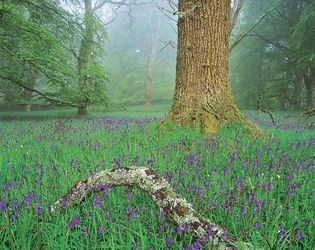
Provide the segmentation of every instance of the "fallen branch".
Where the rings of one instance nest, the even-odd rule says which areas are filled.
[[[315,108],[311,108],[307,110],[306,111],[299,115],[299,119],[301,118],[305,118],[305,120],[308,120],[310,117],[315,116]],[[309,129],[310,129],[314,128],[315,122],[314,120],[313,122],[312,122],[305,127]]]
[[[308,118],[315,115],[315,108],[309,108],[311,109],[307,110],[300,115],[302,117],[306,117],[307,120]]]
[[[257,99],[257,103],[260,111],[269,115],[271,120],[272,120],[273,125],[277,124],[275,122],[275,120],[273,114],[268,110],[265,108],[263,106],[261,102],[262,102],[262,96],[259,96]],[[266,92],[266,90],[265,90],[262,95],[264,95]]]
[[[177,225],[186,225],[197,238],[204,242],[211,242],[213,249],[234,249],[236,242],[228,236],[226,231],[222,228],[216,225],[196,212],[190,203],[180,197],[173,191],[169,183],[158,175],[156,171],[150,168],[144,167],[130,167],[128,168],[118,168],[110,170],[105,170],[96,174],[89,178],[80,181],[72,187],[70,191],[51,206],[51,212],[55,212],[56,210],[66,208],[67,205],[78,204],[88,196],[95,192],[100,191],[100,187],[104,187],[108,186],[112,187],[125,186],[130,186],[137,187],[147,192],[157,205],[161,209],[165,212],[169,219]],[[246,243],[240,243],[244,247],[241,249],[247,248]]]

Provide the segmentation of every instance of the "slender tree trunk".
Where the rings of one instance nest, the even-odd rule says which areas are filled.
[[[87,67],[90,62],[92,51],[92,47],[94,31],[93,22],[93,14],[94,16],[92,5],[92,0],[84,0],[85,10],[84,16],[85,28],[84,34],[81,43],[78,61],[78,85],[80,93],[80,97],[78,109],[78,114],[83,115],[87,114],[87,109],[88,99],[86,95],[87,88],[86,83],[87,78],[86,71]]]
[[[301,104],[302,86],[303,76],[301,72],[302,71],[296,70],[295,77],[294,85],[293,100],[293,109],[296,110],[300,110],[301,108]]]
[[[306,88],[307,100],[307,109],[310,109],[315,108],[315,68],[311,68],[309,74],[310,75],[306,74],[304,76],[304,80]]]
[[[169,121],[183,127],[191,126],[202,132],[209,133],[217,132],[220,126],[227,123],[241,123],[245,124],[247,128],[258,131],[241,113],[235,103],[229,83],[229,75],[228,60],[229,50],[228,43],[230,31],[230,12],[231,6],[229,0],[213,0],[209,1],[189,0],[180,0],[179,5],[178,38],[178,45],[176,75],[176,84],[174,98],[172,108],[166,121]]]
[[[152,103],[152,89],[153,78],[154,64],[156,57],[157,47],[158,39],[158,35],[160,27],[160,22],[159,18],[158,18],[156,27],[154,31],[154,36],[153,34],[151,45],[151,50],[148,59],[146,77],[146,84],[145,95],[146,99],[145,100],[145,104],[146,106],[150,106]]]
[[[257,69],[257,81],[259,81],[259,86],[258,86],[256,99],[260,98],[263,99],[263,95],[265,94],[265,85],[266,85],[262,78],[263,68],[263,56],[259,55],[257,59],[259,63]],[[259,110],[263,107],[260,106],[263,104],[258,102],[260,101],[256,101],[255,103],[256,105],[254,107]],[[247,98],[250,99],[251,97]]]
[[[152,90],[154,63],[156,55],[156,42],[154,37],[152,40],[151,49],[150,56],[149,54],[147,66],[146,78],[145,91],[145,95],[146,99],[145,100],[145,104],[146,106],[150,106],[152,103]]]
[[[25,111],[28,112],[30,112],[32,109],[31,98],[32,100],[32,92],[28,90],[23,90],[23,94],[24,102],[26,103],[25,107]],[[34,84],[30,85],[29,86],[33,88],[34,86]]]
[[[32,109],[32,91],[31,91],[24,89],[23,92],[23,96],[25,104],[26,102],[25,110],[26,112],[30,112]],[[35,85],[36,77],[36,73],[32,72],[28,73],[30,74],[28,78],[27,76],[27,85],[32,89],[34,89]]]

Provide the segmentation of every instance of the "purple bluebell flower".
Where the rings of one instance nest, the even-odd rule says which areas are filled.
[[[19,206],[20,204],[21,203],[17,200],[14,200],[10,202],[10,206],[13,208],[15,208]]]
[[[292,180],[294,177],[295,176],[290,173],[287,173],[286,175],[286,179],[287,178],[290,180]]]
[[[173,178],[174,176],[172,172],[168,172],[165,174],[165,178],[169,183]]]
[[[32,192],[28,192],[23,198],[23,203],[24,201],[25,207],[26,207],[28,208],[30,204],[31,204],[35,197],[33,193]]]
[[[236,161],[238,156],[237,155],[236,151],[233,150],[231,154],[230,155],[231,163],[235,162]]]
[[[134,249],[139,249],[140,245],[138,242],[137,242],[133,244],[132,247]]]
[[[126,214],[129,215],[132,213],[132,209],[131,206],[128,206],[126,209]]]
[[[105,227],[101,226],[99,226],[98,231],[99,234],[101,234],[105,233],[106,229]]]
[[[132,198],[132,192],[128,191],[126,194],[126,197],[129,202]]]
[[[298,230],[295,235],[295,240],[299,240],[303,238],[304,238],[304,232],[302,230]]]
[[[41,204],[39,203],[37,203],[36,206],[36,212],[39,217],[42,216],[43,212],[43,209]]]
[[[200,173],[201,169],[200,165],[198,163],[196,167],[195,166],[195,171],[196,173]]]
[[[100,196],[96,196],[98,197],[94,198],[93,203],[94,208],[102,208],[102,200]]]
[[[148,165],[153,165],[154,164],[156,160],[153,158],[151,160],[150,158],[147,162]]]
[[[257,230],[262,228],[263,227],[263,223],[259,222],[256,222],[254,225],[254,229],[256,229]]]
[[[272,181],[271,180],[265,185],[264,190],[266,192],[267,192],[271,191],[272,187]]]
[[[7,211],[6,202],[2,200],[0,202],[0,209],[2,212],[6,212]]]
[[[76,163],[76,160],[74,158],[70,160],[70,165],[72,168],[75,167]]]
[[[165,210],[162,208],[160,208],[159,211],[160,216],[165,216],[166,214]]]
[[[7,184],[6,189],[5,189],[7,192],[11,190],[14,186],[14,183],[11,179]]]
[[[196,160],[196,155],[194,154],[190,154],[192,155],[188,155],[186,158],[186,161],[188,165],[192,165]]]
[[[75,215],[71,220],[68,225],[69,228],[72,229],[77,225],[79,224],[81,220],[79,215]]]
[[[167,245],[169,245],[173,244],[174,241],[172,237],[166,237],[165,241]]]

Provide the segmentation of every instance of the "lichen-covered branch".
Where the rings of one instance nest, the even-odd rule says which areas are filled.
[[[51,212],[54,212],[59,209],[65,208],[67,205],[80,203],[86,196],[91,194],[100,190],[100,187],[108,186],[112,187],[123,186],[130,186],[137,187],[147,192],[161,210],[162,208],[171,221],[178,225],[184,225],[190,228],[191,232],[198,238],[204,241],[210,241],[214,247],[213,249],[233,249],[234,241],[228,236],[226,231],[222,228],[213,223],[199,214],[193,209],[192,205],[175,193],[168,182],[159,176],[155,170],[145,167],[129,167],[127,168],[118,168],[97,173],[89,178],[80,181],[72,187],[70,191],[51,206]]]

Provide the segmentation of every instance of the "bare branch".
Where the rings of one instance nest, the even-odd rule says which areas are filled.
[[[241,8],[242,10],[244,0],[238,0],[237,2],[237,6],[235,3],[235,7],[232,12],[231,27],[231,33],[234,28],[236,24],[238,18],[240,14]]]
[[[25,85],[17,80],[12,78],[0,75],[0,78],[11,82],[18,86],[22,87],[22,88],[31,92],[33,92],[37,94],[43,98],[51,103],[55,104],[56,105],[65,106],[78,107],[78,106],[72,103],[56,99],[51,97],[46,93],[41,92],[33,88],[31,88],[26,85]]]
[[[230,52],[246,37],[247,37],[250,32],[253,31],[256,27],[257,26],[268,16],[274,11],[277,9],[275,8],[273,8],[261,17],[258,22],[255,23],[249,30],[244,33],[240,33],[240,35],[236,39],[232,45],[230,46],[229,51]]]
[[[93,11],[96,11],[101,8],[106,4],[111,4],[125,6],[134,6],[138,5],[149,4],[153,2],[153,0],[140,2],[132,2],[134,1],[129,2],[128,0],[122,0],[118,1],[108,0],[101,0],[103,1],[99,1],[99,3],[94,6]]]

